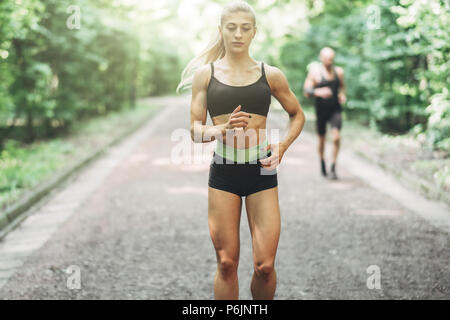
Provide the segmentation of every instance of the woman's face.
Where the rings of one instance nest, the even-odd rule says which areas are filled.
[[[231,13],[225,18],[222,26],[219,26],[219,30],[223,38],[226,51],[242,52],[247,51],[250,45],[252,40],[256,33],[256,26],[255,28],[251,13],[240,11],[239,12]]]

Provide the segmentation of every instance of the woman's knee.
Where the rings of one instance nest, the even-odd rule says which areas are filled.
[[[257,276],[263,279],[267,280],[271,277],[275,270],[273,262],[264,262],[260,263],[256,263],[254,266],[255,272]]]
[[[238,262],[236,259],[228,258],[223,258],[218,261],[218,270],[222,277],[225,278],[236,275],[237,273],[238,266]]]

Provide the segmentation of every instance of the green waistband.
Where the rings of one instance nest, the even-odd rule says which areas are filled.
[[[268,145],[268,141],[267,139],[259,144],[250,148],[245,149],[241,149],[235,148],[221,142],[221,141],[217,140],[216,148],[215,153],[221,157],[226,159],[240,163],[256,161],[258,159],[263,158],[267,155],[269,151],[262,149]]]

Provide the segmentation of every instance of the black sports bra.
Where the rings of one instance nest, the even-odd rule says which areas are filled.
[[[250,113],[259,114],[267,117],[271,101],[271,90],[266,78],[264,68],[264,64],[262,61],[261,65],[262,75],[257,81],[252,84],[244,86],[233,86],[225,84],[217,80],[214,76],[214,66],[212,61],[211,64],[211,78],[207,90],[207,108],[209,111],[211,118],[219,115],[232,113],[237,106],[241,105],[241,110]]]

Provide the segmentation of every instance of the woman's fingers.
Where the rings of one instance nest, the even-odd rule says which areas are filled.
[[[261,164],[266,165],[268,165],[278,162],[278,155],[277,155],[274,154],[269,157],[264,159],[260,159]]]
[[[241,105],[239,105],[232,113],[228,121],[227,129],[229,127],[246,127],[248,124],[248,118],[251,118],[251,116],[248,112],[238,111],[239,110],[240,110]]]
[[[264,164],[260,159],[260,161],[263,168],[268,170],[272,170],[274,169],[279,165],[278,158],[270,160],[269,162]]]
[[[264,159],[260,159],[260,162],[263,168],[270,170],[274,169],[278,166],[279,162],[279,156],[277,146],[272,146],[272,144],[270,144],[263,148],[263,151],[266,151],[270,149],[272,152],[271,156],[268,157]]]
[[[230,120],[231,125],[232,124],[234,124],[238,123],[243,122],[247,124],[248,124],[248,120],[244,117],[240,117],[238,118],[234,118]]]
[[[246,117],[251,118],[251,115],[249,113],[241,111],[238,112],[233,114],[232,114],[231,118],[242,117]]]
[[[247,127],[248,123],[244,122],[240,122],[236,123],[233,123],[233,127]]]
[[[261,164],[264,169],[271,170],[275,169],[278,165],[278,162],[274,160],[269,163],[267,164]]]
[[[237,113],[238,111],[239,109],[240,111],[241,105],[239,105],[239,107],[238,105],[232,113],[233,114]]]

